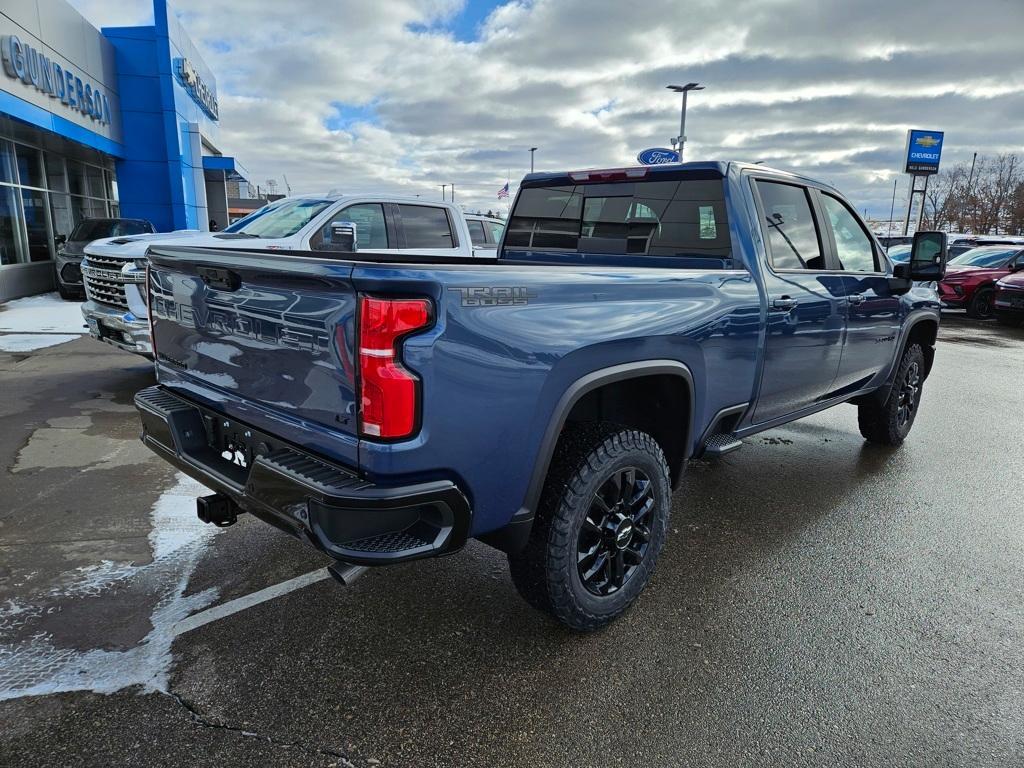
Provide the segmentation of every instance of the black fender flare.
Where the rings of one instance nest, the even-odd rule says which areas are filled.
[[[914,328],[924,322],[931,322],[935,324],[937,334],[941,316],[937,309],[917,309],[911,313],[901,329],[889,369],[882,384],[874,391],[853,398],[849,401],[855,405],[872,402],[884,403],[888,398],[902,356]],[[926,376],[930,373],[930,358],[926,356],[927,369]]]
[[[665,374],[677,376],[685,382],[689,395],[689,411],[687,420],[684,462],[692,450],[696,411],[694,377],[689,367],[680,361],[668,359],[655,359],[625,363],[596,370],[577,379],[565,390],[555,407],[540,444],[525,497],[521,506],[503,528],[480,536],[480,540],[508,553],[519,552],[526,544],[548,471],[560,434],[573,407],[587,393],[605,385],[629,379]]]

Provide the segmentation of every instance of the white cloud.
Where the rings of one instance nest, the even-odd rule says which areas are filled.
[[[891,184],[908,126],[946,130],[946,161],[968,158],[972,152],[1024,151],[1024,62],[1018,50],[1024,7],[1018,0],[917,0],[894,4],[889,0],[649,0],[642,7],[619,0],[522,0],[497,6],[470,37],[456,34],[465,4],[456,0],[387,0],[322,3],[311,0],[178,0],[174,5],[217,76],[222,108],[221,149],[238,157],[258,183],[285,175],[296,191],[389,189],[438,197],[438,184],[456,182],[461,202],[487,209],[510,171],[513,181],[528,169],[528,147],[538,146],[538,169],[628,164],[640,148],[664,144],[678,129],[678,100],[663,87],[678,80],[701,80],[708,88],[692,98],[688,123],[689,159],[761,159],[829,180],[848,193],[859,207],[888,212]],[[94,24],[136,24],[149,13],[147,0],[72,0]],[[355,122],[338,122],[337,103],[358,109]]]

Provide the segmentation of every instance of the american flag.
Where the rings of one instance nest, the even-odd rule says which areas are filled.
[[[509,184],[507,181],[506,184],[498,191],[497,196],[498,199],[504,199],[509,197]]]

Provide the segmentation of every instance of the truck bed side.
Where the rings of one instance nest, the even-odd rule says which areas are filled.
[[[500,529],[527,501],[535,466],[556,409],[573,384],[598,371],[646,361],[675,361],[688,369],[693,383],[693,424],[677,426],[694,443],[719,410],[749,401],[754,387],[761,312],[759,291],[747,270],[696,270],[665,267],[608,267],[522,263],[507,260],[413,263],[414,259],[346,262],[267,252],[232,255],[231,268],[241,279],[241,288],[228,294],[200,281],[198,270],[218,264],[216,250],[160,247],[151,255],[152,285],[174,294],[206,330],[182,329],[180,309],[156,304],[155,321],[158,376],[163,384],[220,411],[353,468],[374,482],[402,483],[441,479],[453,480],[466,495],[473,510],[472,535]],[[343,413],[353,405],[354,376],[344,371],[344,355],[352,355],[355,295],[429,296],[437,309],[433,327],[404,340],[402,364],[422,380],[422,427],[412,439],[388,443],[357,437]],[[254,337],[249,320],[257,312],[274,332]],[[342,348],[298,342],[310,335],[341,340]],[[209,337],[210,306],[214,311],[215,348]]]

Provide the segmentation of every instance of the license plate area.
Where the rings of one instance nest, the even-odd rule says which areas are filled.
[[[267,456],[284,447],[284,444],[265,434],[231,419],[204,414],[207,430],[209,445],[217,459],[222,471],[243,484],[257,456]]]

